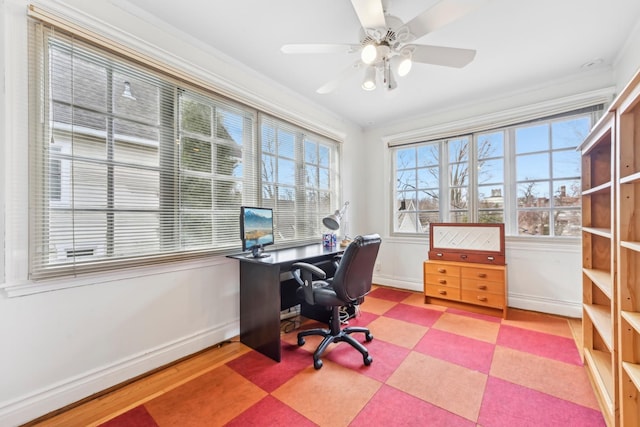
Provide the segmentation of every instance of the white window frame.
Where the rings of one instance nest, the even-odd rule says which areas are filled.
[[[426,138],[421,140],[418,134],[397,136],[386,138],[389,149],[391,187],[390,194],[390,235],[398,237],[421,237],[428,233],[428,228],[413,233],[398,231],[398,194],[396,160],[396,151],[406,147],[415,147],[436,144],[440,144],[440,183],[439,192],[442,197],[439,204],[440,210],[438,220],[442,222],[449,222],[450,214],[448,195],[449,194],[447,141],[462,137],[468,136],[472,142],[469,157],[469,168],[472,172],[468,182],[469,208],[469,222],[477,222],[479,217],[478,202],[478,162],[476,148],[478,135],[498,131],[504,131],[504,195],[503,194],[504,206],[503,211],[506,235],[512,237],[531,238],[517,233],[517,185],[515,181],[515,148],[513,140],[513,134],[516,128],[523,126],[535,120],[550,123],[558,118],[565,119],[575,114],[591,114],[591,126],[595,123],[602,112],[603,102],[599,98],[598,102],[584,102],[588,105],[582,105],[572,100],[564,110],[545,115],[543,109],[539,107],[535,116],[530,116],[526,121],[510,123],[509,119],[504,118],[504,126],[478,125],[460,124],[461,129],[468,128],[468,132],[457,133],[452,129],[445,131],[440,129],[431,131],[433,135],[440,138]],[[569,236],[538,235],[530,237],[558,238],[565,240],[578,239],[580,236]],[[601,94],[589,94],[594,97],[600,98]],[[553,211],[554,207],[552,206],[546,209]],[[550,148],[547,152],[551,153],[554,149]],[[548,180],[553,183],[553,176]],[[584,109],[593,111],[586,113]]]

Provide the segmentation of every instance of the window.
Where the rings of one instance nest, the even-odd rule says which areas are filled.
[[[287,240],[302,236],[312,237],[321,235],[321,220],[332,208],[332,190],[336,185],[336,151],[322,139],[294,127],[280,120],[262,114],[260,131],[261,161],[261,186],[262,206],[273,208],[275,213],[276,233],[277,238]]]
[[[403,145],[391,148],[395,178],[393,227],[394,233],[426,233],[430,222],[460,222],[505,223],[505,230],[508,235],[579,237],[581,222],[580,189],[580,154],[575,150],[587,134],[601,107],[593,107],[531,122],[434,141]]]
[[[34,202],[30,223],[32,239],[30,275],[33,279],[100,270],[240,249],[239,214],[241,205],[268,206],[274,209],[278,244],[291,244],[316,240],[320,232],[320,219],[339,204],[337,192],[339,147],[336,142],[246,106],[121,57],[40,23],[31,22],[30,64],[33,109],[30,119],[31,197]]]

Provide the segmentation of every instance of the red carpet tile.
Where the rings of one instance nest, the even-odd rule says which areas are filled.
[[[369,327],[375,339],[367,344],[362,334],[353,335],[365,344],[374,360],[370,366],[364,366],[361,354],[345,343],[331,345],[323,356],[324,368],[316,371],[313,367],[312,355],[321,337],[308,337],[304,346],[297,347],[296,330],[282,335],[282,363],[277,363],[253,350],[103,424],[108,427],[221,426],[443,426],[485,427],[516,426],[605,426],[567,321],[556,317],[513,310],[508,319],[471,313],[463,310],[421,304],[418,293],[378,287],[367,298],[357,319],[349,319],[349,324]],[[309,321],[302,323],[301,329],[318,326],[318,322]]]

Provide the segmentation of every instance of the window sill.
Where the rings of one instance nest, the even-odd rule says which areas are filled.
[[[80,276],[72,277],[68,276],[59,278],[33,281],[18,281],[0,284],[0,291],[8,298],[25,296],[68,289],[77,287],[100,284],[124,280],[151,276],[181,271],[192,270],[235,262],[221,254],[209,257],[151,265],[147,266],[126,268],[107,272],[84,274]]]

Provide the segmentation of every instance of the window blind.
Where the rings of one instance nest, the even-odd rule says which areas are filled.
[[[319,238],[320,218],[338,205],[337,187],[338,143],[229,99],[201,89],[99,46],[47,23],[34,20],[30,24],[30,208],[30,277],[34,279],[168,261],[207,254],[230,252],[240,247],[238,218],[241,205],[273,207],[278,231],[276,243],[285,244]]]

